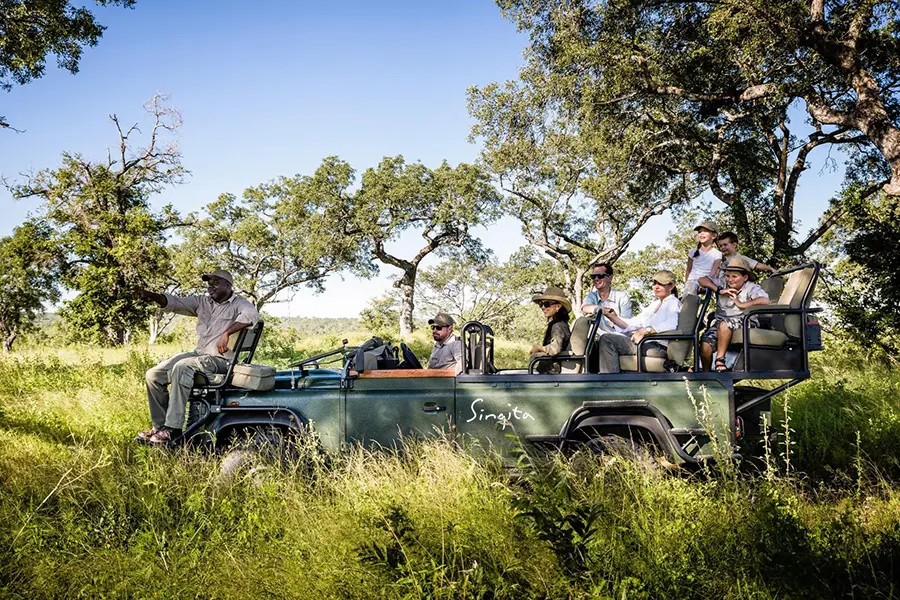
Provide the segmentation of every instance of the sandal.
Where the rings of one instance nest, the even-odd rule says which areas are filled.
[[[171,441],[177,438],[180,434],[180,430],[176,430],[166,427],[164,427],[148,438],[147,443],[154,445],[166,445]]]
[[[715,371],[720,372],[731,371],[727,365],[726,358],[723,356],[720,357],[716,357],[714,363],[715,361]]]
[[[136,441],[141,442],[147,442],[150,438],[161,430],[161,429],[154,427],[148,430],[139,432],[136,436]]]

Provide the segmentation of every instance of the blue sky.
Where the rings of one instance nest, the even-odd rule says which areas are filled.
[[[139,0],[133,10],[100,7],[92,9],[107,29],[97,47],[86,49],[77,76],[55,68],[52,57],[44,78],[0,95],[0,114],[25,134],[0,131],[0,175],[14,180],[23,172],[57,166],[63,150],[99,159],[117,138],[107,115],[116,112],[125,124],[143,118],[142,104],[156,92],[167,93],[185,119],[178,137],[185,167],[192,172],[187,184],[169,189],[152,201],[156,207],[170,202],[183,212],[198,210],[223,192],[236,192],[279,176],[311,173],[325,156],[336,154],[362,172],[385,156],[398,154],[433,167],[445,159],[452,164],[476,159],[479,148],[466,140],[472,123],[466,111],[466,88],[515,78],[527,40],[490,0],[439,2],[337,0],[328,2],[274,0],[262,2],[188,2]],[[323,295],[299,290],[292,302],[266,308],[272,314],[298,316],[353,316],[386,287],[391,268],[384,268],[382,278],[370,281],[330,279]],[[805,176],[799,216],[810,226],[836,184],[834,174],[818,180],[816,167]],[[522,243],[516,224],[507,219],[481,235],[502,259]],[[16,201],[0,189],[0,235],[6,235],[37,206],[33,201]],[[661,216],[638,238],[636,246],[661,237],[670,228],[670,219]],[[399,245],[412,246],[416,240],[405,239]]]

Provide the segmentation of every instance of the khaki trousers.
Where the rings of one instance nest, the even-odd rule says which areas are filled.
[[[160,428],[164,426],[176,429],[182,429],[184,425],[186,405],[194,382],[194,376],[197,371],[210,374],[225,373],[228,368],[228,361],[221,357],[199,354],[193,351],[173,356],[164,360],[146,372],[146,381],[149,409],[153,427]],[[171,382],[171,389],[166,389]]]
[[[636,355],[638,346],[628,336],[615,333],[609,333],[600,337],[599,346],[599,373],[620,373],[619,355]],[[648,341],[643,345],[644,357],[667,358],[667,348],[656,342]]]

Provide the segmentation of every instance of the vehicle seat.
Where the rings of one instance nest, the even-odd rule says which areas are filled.
[[[563,359],[560,362],[562,374],[578,374],[583,372],[585,351],[586,351],[592,323],[591,317],[583,316],[577,319],[573,325],[570,336],[569,345],[569,349],[556,356]],[[581,357],[579,360],[564,360],[566,356]]]
[[[803,330],[802,315],[798,314],[776,314],[771,316],[771,329],[755,328],[749,330],[749,344],[756,346],[763,346],[775,348],[781,348],[790,340],[799,340]],[[759,309],[774,308],[808,308],[814,293],[815,282],[812,281],[815,271],[814,267],[810,266],[791,273],[776,303]],[[732,345],[739,345],[743,343],[743,331],[735,330],[732,340]],[[803,305],[803,297],[809,287],[810,292],[805,305]],[[753,313],[753,308],[748,312]]]
[[[251,363],[265,323],[261,319],[254,327],[244,329],[229,336],[228,348],[235,351],[226,373],[209,374],[201,371],[194,374],[194,389],[215,389],[223,387],[231,382],[234,366],[240,363],[247,364]]]
[[[683,365],[689,357],[694,344],[691,340],[673,340],[668,342],[667,358],[651,357],[645,357],[643,363],[645,372],[665,372],[665,365],[667,361],[673,361],[679,365]],[[694,335],[698,317],[698,310],[702,299],[696,295],[685,295],[682,300],[682,308],[679,314],[678,329],[673,331],[661,332],[659,334],[675,334]],[[619,357],[621,371],[638,371],[637,355],[624,355]]]

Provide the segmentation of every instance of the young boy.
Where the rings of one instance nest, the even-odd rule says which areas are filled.
[[[701,338],[700,354],[704,370],[711,370],[713,359],[713,350],[715,346],[715,370],[720,372],[728,370],[725,358],[725,354],[731,341],[734,330],[741,328],[744,320],[748,318],[746,314],[747,309],[753,306],[769,304],[768,294],[757,284],[749,281],[750,267],[744,258],[732,258],[725,268],[725,279],[726,287],[720,289],[714,321]],[[752,314],[749,318],[749,328],[759,327],[758,317]]]
[[[723,269],[728,265],[731,260],[739,258],[744,260],[748,265],[751,270],[756,269],[775,273],[775,269],[758,261],[737,253],[738,236],[733,232],[725,232],[720,235],[717,240],[718,248],[723,255],[722,264]],[[708,277],[700,277],[698,283],[701,288],[706,288],[716,291],[724,287],[724,280],[720,277],[717,282],[715,279]]]

